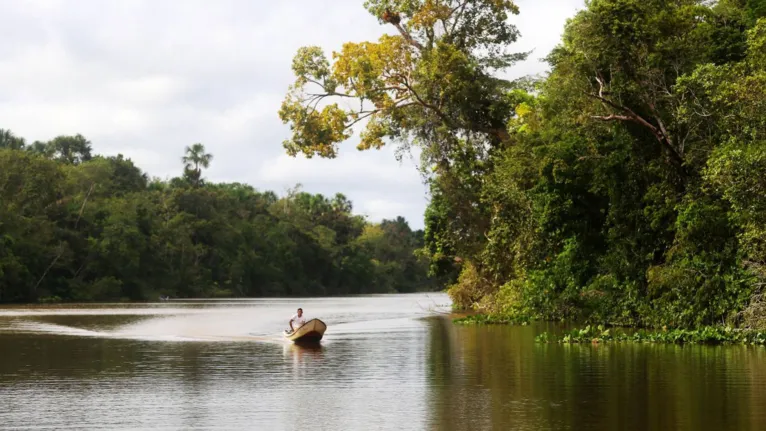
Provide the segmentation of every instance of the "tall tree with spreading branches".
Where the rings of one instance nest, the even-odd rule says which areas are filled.
[[[292,135],[283,143],[289,155],[335,157],[340,143],[352,137],[356,125],[363,125],[357,149],[380,148],[390,141],[408,146],[413,143],[422,147],[432,162],[444,162],[458,142],[467,141],[484,147],[500,145],[509,140],[506,124],[515,108],[505,96],[512,83],[497,77],[497,72],[525,58],[527,54],[509,52],[507,47],[519,37],[516,27],[509,22],[509,17],[519,12],[518,7],[510,0],[368,0],[364,5],[381,23],[392,27],[396,33],[382,35],[377,42],[347,43],[329,59],[317,46],[300,48],[293,61],[293,70],[297,79],[291,86],[279,112],[280,118],[291,127]]]

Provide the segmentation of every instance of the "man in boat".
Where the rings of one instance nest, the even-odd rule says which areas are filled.
[[[303,312],[302,308],[298,308],[296,314],[289,319],[290,333],[291,333],[298,329],[306,323],[306,319],[303,316]]]

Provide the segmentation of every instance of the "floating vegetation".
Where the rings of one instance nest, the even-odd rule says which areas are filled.
[[[650,331],[642,329],[630,332],[616,328],[606,328],[601,325],[596,327],[588,325],[584,328],[566,331],[560,335],[551,334],[547,332],[542,333],[536,337],[536,341],[542,343],[558,342],[564,344],[623,342],[654,343],[693,344],[733,344],[766,345],[766,332],[753,330],[739,329],[728,327],[705,327],[691,330],[681,329]]]
[[[453,323],[464,325],[506,325],[510,324],[521,325],[526,325],[529,323],[529,319],[523,318],[494,315],[480,314],[475,314],[464,317],[453,319]]]

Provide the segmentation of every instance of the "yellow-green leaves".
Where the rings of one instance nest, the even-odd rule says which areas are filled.
[[[388,133],[388,128],[383,125],[396,109],[411,97],[408,79],[413,62],[412,48],[400,37],[383,35],[378,42],[345,43],[340,52],[333,53],[333,67],[318,47],[301,48],[295,58],[293,64],[296,80],[283,104],[279,114],[283,121],[291,124],[292,137],[283,144],[291,156],[302,153],[310,157],[315,154],[324,157],[335,157],[337,145],[351,137],[353,126],[364,121],[368,121],[359,149],[379,148],[384,145],[383,139]],[[326,101],[335,102],[323,106]],[[346,102],[342,108],[340,102]]]
[[[349,138],[352,134],[345,128],[349,117],[347,113],[336,104],[326,106],[320,110],[302,105],[300,101],[288,96],[279,112],[280,118],[291,123],[292,139],[285,140],[283,144],[289,155],[294,156],[301,152],[309,158],[316,154],[322,157],[333,158],[336,154],[336,145]]]
[[[322,80],[328,77],[330,73],[329,68],[329,63],[321,49],[315,46],[303,47],[299,49],[292,63],[292,68],[299,82],[303,84],[312,79],[317,80]]]
[[[401,37],[384,35],[375,43],[368,42],[358,43],[345,43],[340,53],[334,53],[333,78],[342,86],[357,97],[372,102],[376,109],[385,109],[393,107],[396,101],[408,97],[408,81],[413,63],[413,54],[412,49]]]
[[[370,12],[395,30],[395,35],[384,35],[375,42],[346,43],[329,58],[317,47],[300,48],[292,65],[297,81],[290,87],[279,114],[281,119],[291,127],[292,135],[284,144],[289,154],[319,155],[323,157],[335,157],[338,145],[352,136],[356,126],[364,126],[357,149],[381,148],[389,141],[414,142],[434,150],[448,148],[455,139],[468,138],[473,142],[499,142],[509,137],[505,127],[512,112],[512,106],[506,103],[503,94],[508,88],[507,83],[492,76],[493,70],[507,66],[525,55],[505,53],[506,47],[518,37],[517,29],[507,22],[508,15],[519,12],[514,3],[508,0],[369,0],[364,4]]]
[[[748,32],[748,38],[749,46],[748,51],[751,64],[756,68],[762,70],[766,70],[766,18],[760,18],[755,27]]]
[[[426,0],[421,8],[416,11],[412,16],[410,23],[413,29],[420,30],[434,27],[439,22],[446,22],[452,13],[452,8],[443,1],[435,0]]]
[[[385,145],[384,138],[392,134],[392,129],[389,124],[390,120],[378,114],[376,114],[371,116],[364,130],[360,135],[361,141],[357,147],[358,150],[379,149]]]

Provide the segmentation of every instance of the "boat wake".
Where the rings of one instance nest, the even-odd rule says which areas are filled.
[[[424,331],[427,325],[423,318],[441,314],[442,306],[428,296],[411,296],[352,299],[304,299],[281,302],[266,300],[241,301],[232,306],[219,304],[214,301],[207,303],[177,304],[167,307],[157,304],[116,308],[117,306],[57,308],[35,308],[0,310],[0,333],[32,333],[64,336],[174,342],[245,342],[286,343],[283,332],[297,304],[306,308],[310,318],[318,317],[329,326],[322,342],[374,337],[384,334],[397,334]]]
[[[195,341],[193,338],[175,335],[145,334],[116,331],[103,331],[93,330],[58,324],[39,322],[23,321],[12,324],[7,328],[12,332],[56,335],[67,336],[101,338],[128,339],[150,341]]]
[[[173,318],[154,318],[109,329],[91,329],[61,324],[27,320],[15,320],[9,325],[2,328],[0,332],[27,333],[76,337],[127,339],[141,341],[185,342],[249,342],[282,343],[286,342],[280,329],[269,331],[246,331],[247,326],[241,323],[223,324],[219,321],[215,325],[197,321],[199,316],[177,316]],[[425,326],[419,319],[405,318],[379,318],[369,320],[338,323],[328,322],[329,329],[325,337],[325,341],[365,337],[376,334],[390,334],[415,331]]]

